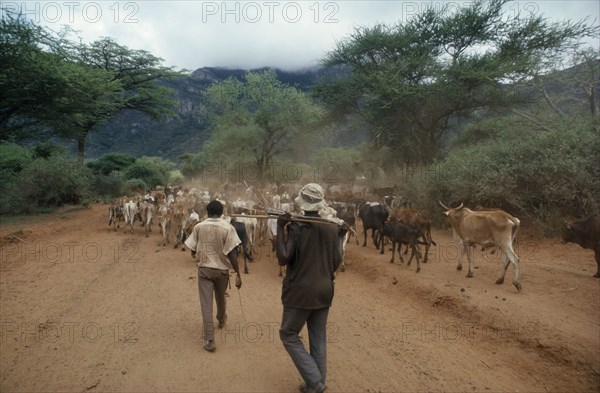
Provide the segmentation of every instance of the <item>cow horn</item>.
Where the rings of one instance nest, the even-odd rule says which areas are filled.
[[[464,203],[461,203],[460,206],[457,207],[456,210],[459,210],[463,207]]]
[[[440,201],[438,201],[439,203],[444,209],[449,210],[451,210],[446,206]]]

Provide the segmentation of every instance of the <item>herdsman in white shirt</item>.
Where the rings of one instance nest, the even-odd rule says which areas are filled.
[[[211,353],[216,350],[214,338],[213,307],[213,292],[217,307],[217,317],[219,328],[223,328],[227,319],[225,294],[229,280],[229,270],[233,269],[236,274],[236,288],[241,288],[242,283],[238,265],[236,248],[241,242],[233,226],[221,218],[223,211],[223,206],[218,200],[212,200],[206,207],[208,218],[196,225],[185,243],[192,252],[198,267],[198,281],[199,293],[203,322],[203,332],[206,343],[203,348]]]

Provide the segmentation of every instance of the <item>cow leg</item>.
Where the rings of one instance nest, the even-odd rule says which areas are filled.
[[[394,263],[394,259],[396,247],[396,244],[393,239],[392,242],[392,256],[390,260],[390,263]]]
[[[416,273],[419,273],[420,271],[420,253],[416,244],[416,242],[412,244],[412,246],[413,254],[411,257],[412,260],[412,257],[414,255],[416,257],[416,261],[417,265]]]
[[[456,269],[459,271],[461,271],[463,267],[462,266],[462,259],[464,255],[466,252],[466,247],[462,242],[460,243],[462,246],[460,254],[458,258],[458,263]]]
[[[408,251],[409,246],[411,247],[412,251],[411,255],[408,261],[407,266],[410,266],[413,258],[415,255],[415,249],[413,244],[406,244],[406,248]]]
[[[366,247],[367,239],[367,233],[368,229],[365,229],[363,226],[363,230],[364,238],[363,247]]]
[[[600,278],[600,242],[597,242],[594,248],[595,254],[595,258],[597,265],[597,271],[594,277],[599,278]]]
[[[472,264],[473,256],[474,258],[473,251],[473,247],[465,245],[466,253],[467,253],[468,265],[468,271],[467,276],[468,278],[472,278],[473,277]]]
[[[424,258],[423,263],[427,263],[428,259],[428,255],[429,249],[432,243],[431,238],[430,232],[428,232],[427,235],[425,234],[422,235],[423,239],[426,244],[425,245],[425,254]]]
[[[510,248],[503,249],[505,256],[505,261],[502,273],[500,277],[496,282],[498,284],[502,284],[508,267],[508,263],[512,262],[515,270],[513,284],[519,292],[522,288],[522,287],[519,281],[519,259],[512,247],[508,247]]]
[[[509,264],[510,264],[510,260],[506,254],[505,254],[504,258],[504,262],[502,271],[500,277],[497,279],[495,283],[498,284],[503,284],[506,272]]]

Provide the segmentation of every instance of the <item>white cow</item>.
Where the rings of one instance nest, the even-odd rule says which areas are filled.
[[[131,201],[132,200],[129,201],[124,203],[123,208],[123,213],[125,224],[125,226],[129,226],[130,228],[130,233],[133,233],[133,225],[135,221],[136,216],[138,212],[138,206],[137,202]]]
[[[319,211],[319,215],[322,217],[337,223],[341,225],[345,223],[341,218],[337,218],[337,214],[336,210],[329,206],[323,208]],[[341,272],[345,272],[345,248],[350,236],[350,229],[340,241],[340,245],[342,257],[342,260],[339,268]]]
[[[155,207],[153,203],[144,201],[140,203],[139,209],[142,220],[142,224],[144,225],[145,235],[147,237],[149,236],[148,232],[151,232],[151,224],[153,217],[155,213]]]
[[[239,216],[235,218],[239,223],[244,223],[249,243],[250,241],[250,256],[254,256],[256,241],[256,237],[258,229],[258,221],[256,218],[252,218],[248,217]]]
[[[164,248],[169,241],[169,235],[171,223],[171,216],[172,212],[170,207],[165,204],[161,204],[158,209],[157,215],[158,219],[158,222],[163,239],[162,244]]]
[[[277,219],[275,218],[271,218],[267,219],[267,226],[268,234],[272,247],[272,252],[275,253],[276,251],[276,247],[277,227],[278,229],[277,223]],[[282,277],[284,272],[285,266],[280,265],[279,268],[279,272],[278,276]]]

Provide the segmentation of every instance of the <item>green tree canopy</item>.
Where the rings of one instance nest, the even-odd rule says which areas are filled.
[[[316,87],[313,93],[340,113],[357,112],[373,127],[373,137],[379,146],[391,146],[396,150],[399,161],[430,162],[438,157],[443,136],[459,120],[483,109],[503,108],[528,99],[527,95],[515,87],[516,83],[527,80],[543,70],[568,48],[576,46],[580,38],[597,33],[598,29],[588,26],[586,21],[551,23],[539,15],[509,16],[502,10],[507,0],[479,1],[451,13],[448,7],[438,10],[431,8],[403,24],[358,28],[323,59],[324,66],[340,68],[342,76],[325,77]]]
[[[124,153],[113,152],[105,154],[96,160],[91,161],[86,164],[87,167],[91,169],[94,173],[99,174],[108,175],[114,171],[123,171],[136,162],[136,158],[128,154]]]
[[[257,178],[264,180],[267,172],[274,164],[277,159],[289,158],[295,154],[299,154],[314,133],[323,117],[323,110],[312,102],[310,98],[295,88],[281,83],[273,70],[259,73],[247,72],[244,82],[232,78],[212,85],[207,89],[206,96],[214,127],[214,131],[210,140],[206,142],[200,155],[188,155],[183,170],[188,175],[194,172],[194,167],[218,163],[243,163],[255,166]]]
[[[7,13],[0,21],[0,61],[2,65],[0,72],[0,139],[19,142],[28,139],[40,139],[61,133],[66,124],[73,121],[81,121],[91,113],[115,110],[115,101],[120,85],[110,73],[79,63],[66,61],[61,49],[65,44],[60,37],[18,16]]]
[[[175,101],[172,96],[172,90],[157,83],[162,79],[176,76],[180,74],[161,64],[163,60],[146,51],[129,49],[106,37],[89,44],[70,38],[74,32],[67,29],[58,34],[17,16],[8,13],[0,22],[2,47],[0,51],[0,87],[2,94],[0,105],[0,139],[17,141],[29,138],[57,136],[77,141],[79,158],[83,159],[86,136],[123,110],[137,110],[155,117],[174,114]]]

